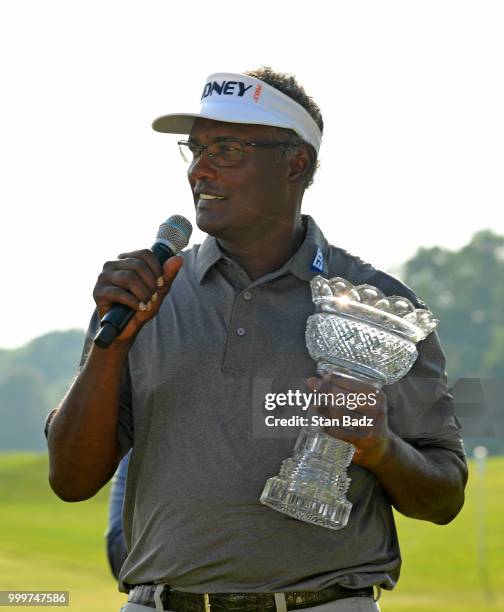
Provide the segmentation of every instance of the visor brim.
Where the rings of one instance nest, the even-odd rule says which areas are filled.
[[[271,113],[256,109],[250,113],[245,112],[242,104],[236,105],[226,104],[226,108],[222,108],[222,104],[216,104],[214,108],[210,107],[199,113],[184,113],[163,115],[154,120],[151,127],[156,131],[165,133],[182,134],[189,134],[196,119],[201,118],[227,123],[247,124],[251,124],[271,126],[283,128],[292,129],[297,133],[296,128],[288,123],[285,119],[277,117]]]

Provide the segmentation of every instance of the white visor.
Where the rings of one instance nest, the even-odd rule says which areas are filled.
[[[320,147],[322,134],[314,120],[302,106],[280,91],[260,80],[243,74],[225,73],[217,73],[209,76],[205,84],[201,99],[201,107],[199,112],[162,115],[152,123],[153,129],[160,132],[179,134],[190,134],[195,118],[204,118],[223,122],[265,125],[291,129],[306,142],[312,145],[318,154]]]

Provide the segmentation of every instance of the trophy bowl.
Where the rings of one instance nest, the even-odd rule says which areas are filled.
[[[311,357],[317,364],[317,370],[320,375],[333,372],[350,376],[367,382],[373,386],[391,384],[404,376],[414,363],[418,355],[415,342],[405,336],[379,325],[344,314],[337,314],[322,312],[310,316],[307,321],[306,336],[306,344]]]

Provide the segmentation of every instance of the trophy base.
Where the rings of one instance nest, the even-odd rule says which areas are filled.
[[[293,489],[291,484],[277,476],[271,478],[267,481],[260,499],[261,503],[277,511],[287,515],[295,519],[330,529],[336,530],[346,527],[352,506],[347,500],[333,499],[321,500],[313,499],[313,492]]]

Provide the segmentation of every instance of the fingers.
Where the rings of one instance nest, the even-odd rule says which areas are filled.
[[[183,259],[179,256],[171,258],[162,266],[152,251],[146,249],[120,254],[116,260],[106,262],[94,288],[93,295],[100,318],[104,316],[115,302],[127,306],[135,311],[134,315],[114,341],[115,344],[129,343],[143,326],[148,321],[156,315],[183,263]]]
[[[354,445],[357,449],[381,447],[383,439],[388,436],[387,410],[386,397],[382,391],[376,389],[370,385],[334,374],[326,374],[321,378],[313,377],[307,380],[308,387],[315,393],[314,407],[322,418],[320,424],[329,435]]]
[[[120,269],[112,272],[102,272],[99,277],[93,294],[95,301],[98,306],[103,308],[109,306],[114,303],[124,304],[135,310],[146,310],[152,298],[154,291],[145,284],[135,271],[124,269]]]
[[[363,407],[370,405],[374,407],[386,401],[386,397],[382,390],[374,387],[370,384],[335,374],[325,374],[322,378],[312,377],[307,380],[307,384],[310,390],[318,393],[319,397],[328,399],[324,405],[334,405],[334,402],[329,402],[330,396],[345,396],[348,400],[345,404],[341,403],[337,405],[346,405],[350,410]]]
[[[115,269],[123,269],[134,270],[148,287],[154,292],[156,288],[156,280],[162,273],[162,269],[161,265],[151,250],[145,249],[146,250],[136,251],[130,253],[120,254],[117,261],[113,263]]]
[[[342,374],[336,374],[332,373],[330,374],[325,374],[322,379],[315,377],[308,379],[308,383],[310,386],[310,382],[314,386],[313,390],[315,390],[316,385],[328,387],[330,385],[335,386],[343,390],[367,393],[377,391],[375,387],[369,383],[358,380],[356,380]]]
[[[182,257],[175,257],[168,260],[163,268],[151,250],[147,249],[120,254],[117,260],[106,262],[103,267],[103,271],[99,276],[93,294],[94,298],[101,314],[104,314],[113,303],[121,303],[141,313],[153,311],[152,316],[158,311],[161,302],[168,292],[174,279],[181,267],[183,262]],[[152,317],[145,315],[147,319]]]
[[[123,304],[136,311],[146,311],[151,300],[150,296],[145,298],[144,296],[138,297],[126,289],[119,286],[115,286],[111,285],[101,286],[97,284],[93,293],[95,301],[99,309],[101,317],[104,314],[103,309],[107,310],[113,303]]]

